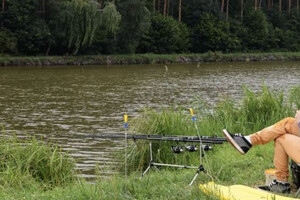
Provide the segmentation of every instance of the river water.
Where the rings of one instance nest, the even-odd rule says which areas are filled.
[[[118,163],[118,159],[113,157],[112,151],[122,151],[124,144],[123,140],[95,139],[85,137],[85,135],[124,132],[123,123],[123,116],[126,112],[129,116],[129,126],[130,118],[138,116],[142,109],[146,107],[157,109],[180,106],[189,108],[194,100],[198,98],[212,104],[229,95],[238,101],[242,96],[242,85],[247,86],[256,91],[261,89],[263,84],[271,88],[285,91],[294,86],[300,85],[300,62],[294,62],[250,62],[248,63],[216,63],[157,65],[103,66],[63,66],[41,67],[7,67],[0,68],[0,124],[8,134],[15,133],[20,137],[26,137],[34,135],[45,140],[58,144],[75,159],[77,168],[81,170],[84,177],[92,177],[95,164],[106,167],[102,175],[109,175],[116,172],[115,167]]]

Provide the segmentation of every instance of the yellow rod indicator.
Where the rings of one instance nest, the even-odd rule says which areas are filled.
[[[194,112],[192,108],[190,108],[190,112],[191,116],[194,116]]]
[[[124,123],[127,123],[128,121],[128,115],[124,115]]]

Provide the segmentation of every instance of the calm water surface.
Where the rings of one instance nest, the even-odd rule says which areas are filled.
[[[260,90],[263,83],[272,88],[286,91],[293,86],[300,85],[300,62],[268,62],[264,63],[224,63],[192,64],[176,64],[168,65],[167,70],[164,65],[100,66],[28,67],[20,67],[0,68],[0,123],[8,133],[16,132],[19,137],[26,137],[31,134],[61,145],[63,149],[76,159],[78,169],[82,170],[83,177],[93,176],[93,170],[96,163],[106,167],[105,174],[114,173],[118,160],[112,156],[111,151],[122,151],[124,141],[85,138],[84,136],[90,134],[97,134],[123,132],[123,114],[127,113],[130,118],[137,116],[145,106],[157,109],[165,107],[174,107],[179,105],[188,108],[195,99],[199,98],[213,104],[225,96],[231,96],[238,101],[242,96],[242,85],[248,86],[254,90]]]

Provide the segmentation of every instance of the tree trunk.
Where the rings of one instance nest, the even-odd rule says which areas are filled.
[[[100,8],[102,7],[102,2],[103,4],[102,0],[99,0]]]
[[[43,13],[45,16],[45,0],[42,1],[42,8],[43,6],[42,10],[43,8]]]
[[[168,0],[167,9],[167,15],[169,15],[169,10],[170,4],[170,0]]]
[[[279,14],[281,14],[281,8],[282,10],[281,6],[282,2],[281,4],[281,0],[279,0]]]
[[[297,7],[296,5],[297,11],[297,15],[299,15],[299,0],[297,0]]]
[[[259,0],[259,9],[261,9],[262,4],[262,0]]]
[[[164,12],[163,13],[165,17],[167,13],[167,6],[168,0],[164,0]]]
[[[227,0],[227,4],[226,13],[226,20],[228,20],[229,14],[229,0]]]
[[[225,12],[224,11],[224,0],[222,0],[221,3],[221,13]]]
[[[153,0],[153,14],[155,11],[155,6],[156,0]]]
[[[254,9],[257,10],[257,0],[253,0],[255,1],[254,4],[255,2]]]
[[[241,0],[241,23],[243,20],[243,14],[244,4],[244,0]]]
[[[291,0],[288,0],[288,13],[290,17],[291,5]]]
[[[181,22],[181,12],[182,0],[179,0],[179,6],[178,11],[179,9],[178,16],[178,21]]]
[[[160,14],[160,0],[158,0],[158,4],[157,9]]]
[[[4,19],[5,5],[5,0],[2,0],[2,9],[3,17]],[[1,28],[3,28],[4,24],[3,20],[2,22],[1,20]]]

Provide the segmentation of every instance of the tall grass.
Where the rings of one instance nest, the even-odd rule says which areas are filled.
[[[29,140],[21,140],[14,136],[7,139],[7,135],[4,132],[0,140],[0,184],[2,187],[25,188],[35,184],[41,185],[45,189],[49,189],[57,186],[61,186],[71,182],[74,178],[74,162],[68,156],[63,154],[57,146],[53,146],[49,144],[44,144],[33,138]]]
[[[244,95],[241,101],[237,102],[229,98],[226,98],[213,107],[207,107],[201,102],[196,102],[195,107],[197,107],[196,111],[197,125],[200,131],[200,135],[204,136],[218,136],[222,137],[222,129],[226,128],[230,131],[246,134],[251,134],[284,118],[290,116],[294,116],[295,110],[290,102],[297,103],[300,97],[300,93],[296,93],[300,87],[296,87],[290,91],[289,99],[284,96],[283,92],[274,91],[263,85],[261,91],[255,92],[246,87],[244,89]],[[180,108],[176,110],[166,110],[159,112],[149,110],[145,110],[141,117],[134,120],[134,131],[146,134],[191,135],[197,135],[195,128],[191,119],[190,120],[188,109]],[[153,155],[156,162],[183,164],[190,164],[194,165],[199,163],[199,154],[196,152],[191,153],[187,152],[180,154],[173,154],[170,149],[172,143],[168,142],[155,142],[153,145]],[[128,157],[130,170],[139,169],[144,169],[150,162],[149,153],[148,141],[137,141],[137,144],[133,146]],[[206,160],[206,162],[211,163],[212,167],[222,169],[226,166],[225,162],[220,162],[223,158],[217,157],[218,162]],[[222,172],[215,174],[215,178],[226,180],[225,176],[231,176],[231,173],[225,173],[223,169]],[[261,152],[259,147],[252,152],[255,154],[265,156],[265,154]],[[272,147],[264,151],[270,152],[268,158],[272,160]],[[220,151],[221,154],[225,148],[223,144]],[[253,163],[246,157],[247,162]],[[208,158],[215,157],[207,155]],[[213,146],[219,148],[217,144]],[[221,167],[218,163],[222,163]],[[215,172],[221,170],[213,170]],[[211,154],[209,151],[207,154]]]
[[[134,199],[141,200],[148,200],[153,199],[157,200],[174,199],[183,199],[206,200],[217,200],[218,198],[206,195],[199,189],[197,184],[194,184],[192,188],[188,184],[193,173],[182,172],[181,174],[175,174],[169,171],[162,171],[159,173],[151,173],[143,178],[140,178],[139,174],[135,173],[129,176],[126,182],[127,186],[127,190],[124,189],[125,182],[123,177],[118,176],[107,179],[101,179],[93,184],[89,184],[84,181],[77,182],[64,187],[59,187],[52,189],[54,190],[43,191],[39,189],[35,190],[31,188],[24,190],[9,189],[4,192],[0,187],[0,199],[11,200],[22,199],[39,200],[43,199],[65,200],[67,199],[74,200],[130,200]]]

